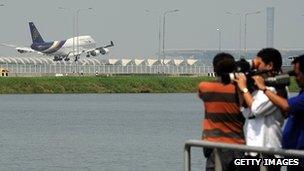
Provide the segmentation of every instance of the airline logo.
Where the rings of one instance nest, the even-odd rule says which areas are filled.
[[[39,34],[36,28],[33,28],[33,35],[32,35],[34,40],[36,40],[39,36]]]
[[[51,46],[47,49],[43,51],[43,53],[49,54],[53,53],[57,51],[61,48],[63,48],[61,47],[65,44],[66,40],[62,40],[64,41],[54,41]]]

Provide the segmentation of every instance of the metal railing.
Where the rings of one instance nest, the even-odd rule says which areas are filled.
[[[300,157],[304,157],[304,151],[302,150],[288,150],[271,148],[259,147],[250,146],[234,144],[220,143],[216,143],[208,141],[196,140],[189,140],[185,142],[184,151],[184,170],[187,171],[191,171],[191,147],[198,147],[202,148],[205,147],[210,148],[214,148],[215,150],[215,169],[216,171],[220,171],[221,169],[221,162],[219,158],[219,156],[217,152],[217,149],[227,149],[240,151],[249,152],[257,152],[263,154],[269,154],[274,155],[274,154],[286,156]],[[261,170],[265,170],[266,168],[261,165]]]
[[[41,64],[23,63],[0,63],[0,68],[4,68],[9,70],[9,76],[41,76],[61,74],[64,75],[95,75],[99,74],[103,75],[120,74],[148,74],[159,75],[163,74],[168,75],[189,75],[210,76],[214,76],[213,66],[203,65],[198,65],[194,66],[186,65],[181,65],[177,66],[173,65],[154,65],[150,66],[144,65],[128,65],[124,66],[120,65],[112,65],[96,64],[92,65],[84,64],[86,65],[75,63],[54,63],[50,64],[46,63]],[[282,66],[283,70],[287,71],[291,69],[291,66]]]
[[[75,75],[80,74],[84,75],[107,74],[157,74],[180,75],[206,75],[213,72],[213,67],[209,66],[173,66],[167,65],[169,66],[156,65],[150,66],[138,65],[140,66],[132,65],[123,66],[119,65],[87,65],[67,64],[65,65],[60,63],[52,64],[36,64],[38,65],[30,64],[16,64],[6,63],[4,64],[0,64],[0,68],[5,68],[9,70],[10,76],[22,76],[26,75],[30,76],[53,75],[57,74],[70,75]]]

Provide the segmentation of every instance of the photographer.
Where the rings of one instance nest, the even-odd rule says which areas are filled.
[[[300,92],[297,96],[290,98],[287,100],[273,93],[266,88],[263,78],[259,77],[254,77],[256,84],[260,90],[264,91],[268,98],[277,106],[284,112],[288,113],[288,119],[283,131],[283,139],[282,144],[283,148],[288,149],[293,149],[304,150],[304,54],[295,58],[292,62],[294,66],[295,79],[297,83],[300,88]],[[300,161],[300,166],[297,168],[287,168],[293,170],[303,170],[304,164],[303,158]]]
[[[205,115],[204,119],[202,123],[203,131],[202,139],[207,141],[216,142],[228,143],[235,144],[245,144],[243,129],[244,119],[242,114],[240,111],[240,107],[238,99],[237,88],[233,83],[227,84],[222,83],[221,76],[226,73],[233,72],[235,64],[234,58],[230,54],[224,53],[219,53],[214,57],[213,61],[213,65],[214,69],[217,79],[215,82],[201,82],[199,85],[199,97],[203,100],[204,104],[205,111]],[[234,166],[233,161],[235,158],[239,158],[243,157],[242,152],[238,151],[219,149],[218,152],[222,165],[221,166],[223,171],[235,170],[239,169]],[[215,170],[215,156],[214,149],[204,148],[204,154],[207,159],[206,164],[206,170],[211,171]]]
[[[255,86],[253,92],[248,91],[247,80],[250,78],[246,78],[245,74],[241,73],[236,74],[236,79],[233,81],[237,82],[242,97],[246,104],[245,103],[246,108],[244,108],[243,113],[246,119],[246,123],[244,129],[246,140],[246,145],[251,146],[265,147],[272,148],[281,148],[281,143],[282,133],[281,128],[284,122],[284,118],[279,108],[273,104],[265,94],[265,91],[260,90],[257,88]],[[265,48],[258,52],[257,56],[253,60],[253,68],[259,71],[270,71],[260,76],[267,77],[274,76],[281,71],[282,60],[281,55],[279,51],[273,48]],[[257,153],[250,152],[247,157],[250,158],[257,158],[259,157]],[[277,90],[273,87],[265,87],[266,90],[277,94]],[[278,170],[281,168],[268,168],[268,170]],[[251,169],[255,170],[259,169],[259,167]],[[267,158],[273,157],[275,156],[267,156]]]

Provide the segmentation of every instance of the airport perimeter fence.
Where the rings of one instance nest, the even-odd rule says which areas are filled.
[[[120,65],[83,65],[75,63],[71,64],[64,64],[60,63],[52,64],[23,64],[1,63],[0,67],[9,70],[9,76],[56,76],[67,75],[71,76],[86,75],[117,75],[140,74],[155,75],[159,74],[168,75],[173,75],[177,76],[182,75],[190,75],[205,76],[207,75],[214,76],[213,71],[213,66],[185,66],[163,65],[154,65],[150,66],[140,65],[128,65],[124,66]]]
[[[57,63],[51,64],[45,63],[39,64],[23,63],[25,64],[15,63],[0,63],[0,67],[9,70],[9,76],[55,76],[66,75],[73,76],[77,76],[88,75],[86,76],[95,75],[126,75],[135,74],[158,75],[168,75],[181,76],[185,75],[202,76],[210,76],[214,77],[213,66],[191,65],[178,65],[180,66],[172,65],[154,65],[150,66],[144,65],[110,65],[100,64],[85,65],[77,63]],[[292,69],[291,66],[283,66],[283,72],[286,72]]]

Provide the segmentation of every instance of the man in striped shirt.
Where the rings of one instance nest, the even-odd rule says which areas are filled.
[[[231,83],[227,84],[222,83],[221,76],[228,73],[233,72],[235,64],[234,58],[230,54],[224,53],[219,53],[214,57],[213,62],[214,71],[217,77],[217,80],[213,82],[201,82],[199,85],[199,97],[204,101],[205,116],[202,122],[202,127],[203,132],[202,139],[207,141],[216,142],[238,144],[245,144],[243,129],[244,122],[244,118],[241,112],[239,103],[237,89],[236,85]],[[223,149],[219,151],[220,158],[222,165],[222,170],[237,170],[233,163],[234,158],[242,158],[242,152],[230,150],[225,150]],[[206,170],[215,170],[214,155],[214,149],[204,149],[204,154],[207,159],[206,166]]]

